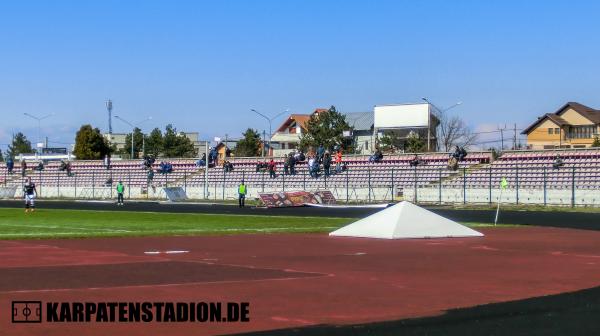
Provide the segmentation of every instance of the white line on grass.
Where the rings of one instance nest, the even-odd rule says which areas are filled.
[[[79,232],[48,232],[42,233],[38,232],[34,233],[0,233],[0,238],[5,237],[17,237],[21,236],[34,237],[49,237],[58,235],[62,236],[75,235],[79,236],[82,235],[91,236],[96,235],[129,233],[146,235],[144,234],[170,234],[200,232],[206,233],[231,232],[241,231],[242,232],[274,232],[297,231],[321,229],[334,229],[339,228],[334,226],[325,226],[321,227],[291,227],[269,228],[234,228],[212,229],[183,229],[149,230],[132,231],[120,230],[93,231]]]
[[[81,230],[101,231],[116,232],[133,232],[131,231],[122,229],[102,228],[97,228],[75,227],[70,227],[51,225],[41,225],[19,224],[8,224],[2,223],[4,224],[0,224],[0,227],[5,226],[19,227],[36,228],[60,229]]]

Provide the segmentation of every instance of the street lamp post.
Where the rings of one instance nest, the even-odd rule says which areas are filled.
[[[112,120],[111,116],[113,107],[113,104],[111,100],[109,98],[105,103],[108,113],[108,123],[109,131],[108,129],[109,137],[109,141],[112,134]]]
[[[38,141],[36,142],[40,143],[41,141],[41,120],[45,119],[54,115],[54,113],[52,113],[48,115],[42,117],[38,117],[28,113],[25,113],[23,114],[33,119],[37,120],[38,124],[38,133],[37,135]]]
[[[135,125],[124,119],[119,116],[115,115],[115,118],[120,120],[125,123],[131,127],[132,127],[131,144],[131,159],[135,158],[134,157],[134,134],[135,128],[143,123],[152,119],[152,117],[148,117],[144,120],[140,121]],[[142,131],[142,137],[144,141],[144,135]],[[143,146],[145,145],[144,143]]]
[[[422,100],[434,107],[434,109],[438,111],[438,115],[441,123],[441,119],[445,112],[449,110],[462,104],[462,100],[450,106],[443,109],[438,108],[436,105],[429,101],[426,97],[422,97]],[[428,148],[429,150],[430,142],[429,138],[430,134],[430,125],[429,123],[428,125]],[[430,124],[430,117],[430,115],[428,118]],[[436,142],[440,140],[436,138]]]
[[[272,126],[272,121],[285,113],[289,112],[289,108],[284,111],[270,118],[267,116],[254,109],[251,109],[252,112],[254,112],[262,117],[266,119],[269,125],[269,149],[271,149]],[[263,149],[264,147],[264,139],[263,141]],[[263,157],[265,156],[264,153],[264,149],[263,152]]]

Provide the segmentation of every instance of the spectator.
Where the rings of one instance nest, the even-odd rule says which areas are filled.
[[[260,161],[258,161],[256,165],[256,171],[257,173],[262,171],[266,168],[266,164]]]
[[[6,165],[8,173],[9,174],[13,174],[14,165],[14,161],[13,161],[12,157],[8,157],[7,162],[6,160]]]
[[[463,161],[467,154],[466,150],[462,147],[457,146],[456,145],[455,150],[452,155],[458,162]]]
[[[111,159],[109,154],[107,154],[106,156],[105,154],[104,161],[104,166],[106,170],[109,170],[111,167]]]
[[[151,169],[153,164],[154,164],[155,160],[155,158],[151,156],[144,156],[144,169]]]
[[[203,153],[201,159],[197,160],[196,163],[196,167],[199,168],[204,168],[206,165],[206,155],[207,154]]]
[[[409,163],[411,167],[416,167],[422,163],[422,162],[418,156],[419,155],[415,155],[414,157]]]
[[[40,160],[37,165],[35,169],[35,170],[40,171],[40,172],[44,170],[44,165],[43,161]]]
[[[298,150],[295,155],[294,157],[296,162],[302,162],[306,160],[305,154],[302,151]]]
[[[308,167],[309,173],[311,177],[316,178],[318,177],[318,170],[319,164],[316,157],[313,155],[311,155],[308,160]]]
[[[223,168],[226,173],[231,172],[234,170],[233,164],[230,161],[226,160],[223,165]]]
[[[289,155],[289,168],[291,176],[296,174],[295,164],[296,166],[296,160],[295,156],[291,153]]]
[[[458,168],[458,160],[456,157],[452,156],[451,156],[448,162],[448,164],[447,168],[450,170],[456,171]]]
[[[339,148],[335,155],[335,160],[336,166],[335,171],[336,169],[336,173],[341,173],[342,169],[342,152]]]
[[[211,147],[210,149],[209,156],[209,164],[211,163],[215,166],[219,165],[218,164],[218,153],[216,148],[215,147]]]
[[[147,185],[151,185],[153,181],[154,175],[154,171],[153,169],[149,169],[147,175]]]
[[[110,178],[106,179],[104,185],[107,187],[111,187],[113,183],[113,181],[112,177],[108,177]]]
[[[316,151],[317,156],[317,160],[320,164],[323,160],[323,158],[325,153],[325,149],[323,145],[321,144],[317,149],[317,153]]]
[[[72,173],[72,169],[71,164],[72,163],[68,162],[66,164],[66,172],[68,177],[72,177],[74,174]]]
[[[324,173],[326,177],[330,176],[330,168],[332,160],[330,154],[327,150],[324,154],[323,159],[323,165]]]
[[[272,157],[268,164],[268,169],[270,177],[271,178],[276,178],[276,172],[275,174],[276,169],[276,165]]]
[[[290,161],[292,157],[292,154],[289,154],[285,156],[284,163],[284,175],[289,175],[290,171]]]
[[[560,156],[561,155],[557,155],[553,163],[553,169],[558,169],[565,164]]]
[[[376,149],[373,155],[369,158],[369,162],[373,163],[377,163],[382,161],[383,157],[383,154],[379,148],[376,148]]]
[[[25,177],[26,175],[27,165],[25,160],[23,158],[21,161],[21,173],[22,177]]]

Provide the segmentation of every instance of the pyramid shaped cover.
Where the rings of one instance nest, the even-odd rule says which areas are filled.
[[[331,236],[339,236],[358,237],[390,239],[411,238],[431,238],[454,237],[472,237],[483,236],[483,234],[434,213],[409,202],[404,201],[400,203],[336,230],[328,234]]]

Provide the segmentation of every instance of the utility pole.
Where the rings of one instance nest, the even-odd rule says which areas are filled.
[[[499,126],[498,130],[500,131],[501,135],[501,151],[505,150],[504,149],[504,140],[503,133],[506,129],[507,128],[505,124],[504,127],[505,128],[500,128]]]
[[[517,148],[517,133],[516,122],[514,125],[513,145],[513,150],[516,150]]]
[[[265,153],[266,139],[266,132],[267,131],[263,130],[263,139],[262,150],[262,154],[263,158],[265,157]]]

